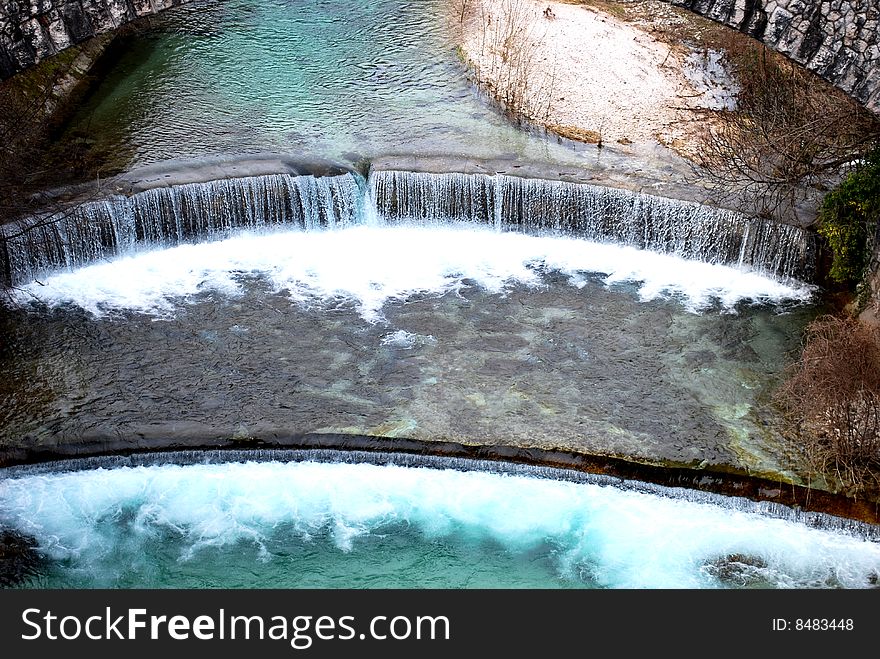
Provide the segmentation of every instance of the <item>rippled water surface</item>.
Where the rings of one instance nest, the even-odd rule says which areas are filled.
[[[160,14],[157,26],[131,37],[115,56],[106,76],[72,121],[67,134],[94,145],[107,170],[123,170],[156,163],[271,153],[301,158],[326,158],[352,164],[364,158],[401,154],[458,160],[475,158],[543,163],[549,176],[583,167],[616,179],[644,175],[653,180],[682,181],[690,171],[670,150],[650,148],[638,162],[615,153],[615,149],[559,141],[516,127],[470,83],[455,50],[448,23],[447,0],[323,0],[198,0]]]
[[[214,155],[274,152],[351,159],[357,156],[396,152],[453,155],[505,155],[541,159],[552,151],[562,156],[570,151],[518,131],[484,101],[468,82],[448,35],[443,1],[359,0],[313,2],[302,0],[200,0],[166,12],[160,20],[161,27],[137,36],[129,43],[89,103],[79,113],[71,127],[105,143],[105,147],[131,159],[130,165]]]
[[[773,413],[766,400],[804,325],[816,313],[808,288],[739,269],[572,238],[522,235],[452,224],[432,227],[354,227],[337,230],[238,235],[225,240],[129,255],[47,277],[24,288],[18,296],[24,308],[7,316],[7,344],[0,371],[6,390],[0,414],[0,437],[5,445],[51,445],[60,441],[119,439],[133,445],[143,439],[268,437],[304,432],[346,432],[458,441],[569,447],[601,453],[691,463],[706,461],[780,473],[790,466],[772,429]]]

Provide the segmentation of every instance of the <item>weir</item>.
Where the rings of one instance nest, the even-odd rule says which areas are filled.
[[[265,454],[253,461],[246,453],[230,462],[214,462],[210,456],[192,456],[188,466],[105,464],[111,468],[28,474],[24,471],[3,481],[0,498],[4,522],[15,532],[24,527],[47,559],[39,577],[21,582],[22,587],[246,587],[264,583],[279,587],[329,587],[352,584],[361,587],[475,587],[486,586],[621,588],[870,588],[876,581],[880,559],[875,529],[817,517],[797,519],[775,510],[762,511],[716,497],[692,498],[637,483],[618,483],[555,470],[452,460],[307,452],[299,455]],[[60,513],[51,504],[63,500]]]
[[[200,242],[226,236],[233,230],[247,229],[256,230],[282,226],[307,230],[351,225],[359,221],[362,194],[356,178],[350,174],[323,177],[278,174],[225,179],[155,188],[129,196],[116,196],[105,200],[86,203],[67,211],[32,218],[3,227],[0,262],[6,283],[14,285],[31,281],[52,270],[73,268],[98,260],[147,248],[170,247],[186,241]]]
[[[500,228],[532,232],[558,232],[592,241],[617,243],[712,263],[747,266],[781,277],[810,281],[815,277],[816,247],[812,234],[797,227],[746,216],[730,210],[616,188],[544,179],[529,179],[504,175],[414,173],[397,171],[377,171],[370,176],[371,188],[380,216],[390,223],[399,221],[438,222],[453,220],[492,224]]]
[[[68,211],[34,217],[4,226],[0,242],[0,273],[6,285],[28,284],[55,270],[70,269],[102,259],[142,250],[221,238],[236,230],[259,230],[288,227],[309,231],[363,224],[421,224],[472,223],[531,234],[560,234],[598,242],[615,243],[710,263],[743,266],[781,278],[811,282],[815,279],[817,246],[813,235],[803,229],[696,203],[594,185],[499,175],[373,171],[366,182],[355,173],[324,177],[277,174],[174,185],[83,204]]]
[[[871,541],[880,541],[880,526],[852,519],[790,506],[767,500],[757,501],[684,487],[677,487],[621,478],[616,476],[534,464],[424,454],[315,448],[316,449],[175,450],[118,455],[104,455],[67,459],[42,463],[17,465],[0,468],[0,478],[21,478],[69,472],[167,465],[201,465],[243,462],[307,462],[386,465],[414,468],[446,469],[467,472],[475,471],[596,485],[720,507],[724,509],[780,519],[814,528],[843,532]]]

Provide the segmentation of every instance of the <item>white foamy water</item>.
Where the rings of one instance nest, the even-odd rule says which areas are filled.
[[[384,335],[381,341],[382,345],[398,348],[407,349],[418,346],[436,344],[436,339],[431,335],[420,335],[400,330]]]
[[[717,304],[730,311],[740,302],[773,303],[809,300],[812,289],[807,284],[781,282],[757,272],[694,261],[618,245],[593,243],[571,238],[504,233],[467,226],[415,227],[355,227],[339,230],[240,235],[216,242],[181,245],[170,249],[141,253],[52,275],[17,291],[18,300],[26,302],[35,298],[53,306],[72,303],[98,315],[125,308],[155,315],[170,315],[179,303],[199,293],[216,292],[227,297],[242,293],[241,275],[260,275],[276,291],[286,291],[293,299],[305,302],[351,300],[366,320],[381,320],[383,305],[421,293],[441,295],[474,284],[500,294],[513,285],[540,286],[542,270],[557,270],[569,275],[573,285],[583,285],[586,275],[600,273],[606,284],[636,282],[641,299],[674,298],[695,312]]]
[[[285,533],[306,542],[318,535],[330,535],[337,555],[355,557],[369,536],[380,549],[394,523],[417,531],[425,541],[441,540],[446,546],[466,539],[497,543],[513,555],[548,546],[559,578],[574,582],[583,579],[606,588],[714,588],[731,584],[717,579],[727,568],[724,559],[735,555],[741,569],[765,586],[790,588],[867,587],[880,571],[880,544],[845,533],[814,528],[790,521],[725,508],[719,505],[676,499],[612,487],[503,474],[363,464],[300,462],[242,462],[211,465],[127,467],[18,477],[0,481],[0,521],[36,537],[42,549],[57,560],[68,561],[72,569],[87,569],[113,554],[112,570],[126,570],[126,557],[143,554],[143,546],[166,533],[181,540],[180,554],[170,559],[186,562],[206,551],[234,551],[236,546],[264,547],[273,534]],[[263,549],[263,565],[277,559]]]

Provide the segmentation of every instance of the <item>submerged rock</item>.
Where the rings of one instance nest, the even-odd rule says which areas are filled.
[[[703,566],[703,570],[726,585],[737,588],[752,588],[769,587],[766,576],[767,563],[760,557],[743,554],[731,554],[716,559]]]
[[[0,529],[0,587],[6,588],[19,586],[29,579],[41,573],[45,560],[38,550],[36,540],[17,531],[5,529]]]

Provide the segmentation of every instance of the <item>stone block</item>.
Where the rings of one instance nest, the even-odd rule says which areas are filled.
[[[733,9],[730,2],[720,2],[719,3],[713,4],[706,14],[709,18],[724,23],[728,23],[728,19]]]
[[[837,51],[823,44],[807,64],[807,68],[822,76],[829,75],[838,56]]]
[[[61,17],[58,11],[53,11],[46,15],[49,21],[47,28],[48,37],[52,43],[55,52],[59,52],[72,45],[71,37],[64,22]]]
[[[738,5],[733,8],[729,21],[733,26],[739,26],[743,24],[746,18],[746,13],[744,9]]]
[[[786,32],[788,31],[792,23],[793,15],[785,9],[779,7],[769,16],[767,28],[765,32],[765,40],[771,45],[778,43]]]
[[[104,0],[82,0],[82,5],[83,9],[89,16],[96,34],[112,30],[115,26],[112,16]]]
[[[18,69],[18,63],[13,53],[13,45],[10,39],[0,32],[0,80],[12,76]]]
[[[863,87],[865,91],[865,106],[874,113],[880,115],[880,71],[875,68],[872,73],[863,83]]]
[[[95,30],[89,17],[83,10],[82,5],[78,2],[68,2],[60,8],[59,12],[66,26],[68,32],[73,42],[76,43],[83,41],[95,35]]]
[[[796,55],[801,48],[805,36],[800,32],[794,29],[790,29],[785,32],[780,40],[776,43],[775,48],[780,52],[803,64],[803,61],[798,59]]]
[[[21,26],[24,41],[32,48],[37,60],[56,53],[46,31],[40,21],[36,18],[31,18],[24,22]]]
[[[35,16],[45,14],[47,14],[55,8],[55,0],[31,0],[29,10],[31,16]]]
[[[119,27],[132,20],[136,17],[135,13],[126,0],[106,0],[106,5],[113,22],[114,27]]]
[[[131,0],[131,4],[135,14],[139,17],[155,13],[156,9],[154,7],[152,0]]]

